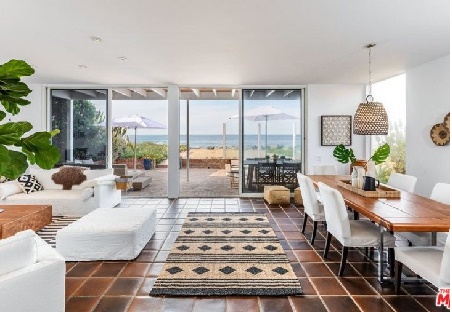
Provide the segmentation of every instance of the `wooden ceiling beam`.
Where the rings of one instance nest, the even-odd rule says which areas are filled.
[[[134,92],[146,98],[148,97],[148,92],[145,90],[141,88],[133,88],[135,89],[130,89]]]
[[[267,91],[267,92],[265,96],[268,97],[273,93],[276,91],[274,90],[271,90]]]
[[[129,89],[113,89],[113,91],[117,93],[127,97],[131,97],[132,93],[133,92]]]
[[[200,97],[200,90],[198,89],[192,89],[192,92],[198,97]]]
[[[167,93],[165,89],[161,88],[151,88],[151,90],[159,95],[164,98],[166,97],[166,93]]]

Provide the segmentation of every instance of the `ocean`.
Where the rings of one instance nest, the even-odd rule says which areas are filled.
[[[190,148],[223,147],[223,135],[190,135]],[[275,148],[292,147],[292,135],[267,135],[267,144],[269,148],[273,147]],[[159,144],[168,144],[168,135],[137,135],[137,143],[146,142],[151,142]],[[245,148],[250,148],[257,147],[258,135],[244,135],[244,142]],[[239,135],[226,135],[226,145],[228,148],[239,147]],[[186,135],[181,135],[180,137],[181,145],[186,145]],[[299,146],[301,142],[301,135],[296,135],[296,145]],[[261,135],[261,147],[265,146],[265,135]],[[129,135],[129,138],[133,143],[134,135]]]

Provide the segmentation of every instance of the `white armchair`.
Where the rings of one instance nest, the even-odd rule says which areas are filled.
[[[389,178],[387,184],[387,185],[409,192],[414,192],[415,184],[416,186],[417,179],[416,177],[399,173],[392,173]]]
[[[432,233],[428,232],[399,232],[398,234],[402,236],[407,239],[410,245],[421,246],[427,246],[432,245]],[[429,198],[447,205],[450,205],[450,184],[446,183],[437,183],[434,187]],[[444,246],[448,233],[439,232],[436,233],[437,237],[437,245]],[[428,207],[425,208],[428,209]]]
[[[65,260],[59,253],[40,238],[31,230],[27,230],[5,239],[0,240],[0,311],[5,312],[24,312],[28,311],[41,312],[63,312],[65,309]]]
[[[342,250],[342,256],[338,276],[342,276],[345,268],[349,247],[379,247],[381,241],[380,232],[377,226],[370,221],[366,220],[349,220],[344,200],[340,192],[330,187],[323,183],[318,183],[324,207],[327,224],[327,235],[324,253],[324,258],[326,258],[328,253],[332,235],[343,245]],[[395,238],[388,232],[384,232],[383,237],[383,245],[392,249],[395,245]]]
[[[405,265],[417,274],[419,275],[439,288],[450,288],[450,231],[447,237],[445,247],[395,247],[396,273],[396,280],[395,285],[397,294],[399,293],[401,284],[401,277],[403,265]]]
[[[309,216],[313,221],[313,230],[310,242],[313,246],[316,235],[317,229],[317,223],[320,221],[325,221],[325,217],[323,205],[319,201],[316,194],[312,180],[308,177],[300,173],[297,173],[297,178],[303,198],[304,214],[304,218],[302,230],[301,232],[304,234],[308,217]]]

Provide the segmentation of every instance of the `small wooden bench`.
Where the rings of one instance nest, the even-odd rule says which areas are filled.
[[[133,190],[137,191],[142,189],[149,185],[151,183],[152,179],[151,177],[143,176],[139,176],[141,177],[134,178],[132,184],[132,186]]]

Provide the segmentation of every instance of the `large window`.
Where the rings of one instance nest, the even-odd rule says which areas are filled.
[[[378,177],[382,182],[386,182],[391,172],[396,172],[405,173],[405,157],[406,135],[406,75],[403,74],[377,83],[372,86],[373,96],[377,102],[382,102],[388,114],[389,124],[389,129],[388,136],[371,136],[371,146],[372,152],[379,146],[387,142],[391,149],[390,155],[385,162],[377,167],[377,173]]]
[[[70,164],[80,164],[94,168],[106,168],[107,136],[106,128],[107,96],[107,90],[58,89],[53,89],[51,92],[51,129],[60,129],[60,133],[54,137],[52,141],[53,145],[57,146],[61,154],[61,162],[57,165]]]

